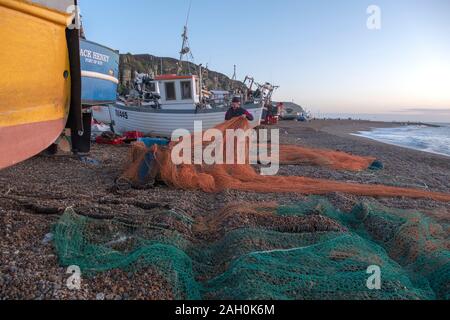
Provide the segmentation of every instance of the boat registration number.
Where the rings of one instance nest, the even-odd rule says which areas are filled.
[[[115,109],[116,116],[122,118],[129,120],[128,119],[128,113],[124,111],[116,110]]]

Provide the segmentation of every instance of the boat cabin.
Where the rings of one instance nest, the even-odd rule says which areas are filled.
[[[155,76],[154,85],[151,91],[152,91],[160,95],[160,104],[162,109],[171,110],[186,110],[190,109],[195,110],[201,99],[200,88],[200,82],[198,76],[193,75],[191,76],[165,75]]]

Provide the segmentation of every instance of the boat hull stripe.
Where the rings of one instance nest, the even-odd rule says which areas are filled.
[[[46,121],[15,126],[7,127],[0,127],[0,170],[18,163],[32,157],[48,147],[58,139],[65,126],[65,119],[60,119],[58,120]]]
[[[116,78],[112,76],[103,74],[101,73],[90,71],[81,71],[82,78],[83,77],[85,77],[99,79],[109,81],[114,83],[117,84],[119,83],[119,80]]]
[[[216,108],[210,109],[201,109],[197,110],[191,109],[186,110],[178,109],[154,109],[150,107],[126,106],[118,104],[114,104],[114,108],[119,110],[126,111],[146,113],[156,113],[161,114],[159,113],[176,114],[205,114],[222,113],[226,113],[228,109],[227,107],[220,109]],[[252,104],[248,105],[243,105],[243,108],[249,111],[261,109],[261,105]]]

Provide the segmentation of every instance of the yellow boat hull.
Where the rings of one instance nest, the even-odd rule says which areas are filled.
[[[42,151],[55,142],[65,127],[70,107],[70,91],[71,85],[69,57],[66,36],[66,26],[71,17],[67,14],[19,0],[0,0],[0,40],[2,44],[0,54],[0,169],[10,166],[27,159]]]

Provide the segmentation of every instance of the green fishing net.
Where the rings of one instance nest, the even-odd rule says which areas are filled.
[[[226,216],[203,224],[216,236],[211,239],[199,237],[198,223],[186,214],[172,210],[158,209],[151,212],[120,216],[110,220],[97,220],[78,215],[69,208],[54,227],[55,245],[62,266],[78,265],[86,276],[114,269],[133,270],[139,272],[140,268],[151,267],[167,280],[176,299],[280,299],[284,300],[299,299],[450,299],[450,257],[448,231],[448,219],[437,215],[433,217],[418,212],[387,209],[374,202],[357,205],[351,212],[343,212],[335,208],[325,199],[314,197],[308,201],[290,206],[279,206],[271,209],[255,207],[255,211],[250,215],[245,216],[238,210],[231,208]],[[371,275],[367,268],[376,265],[381,269],[381,290],[369,289],[368,280]]]

